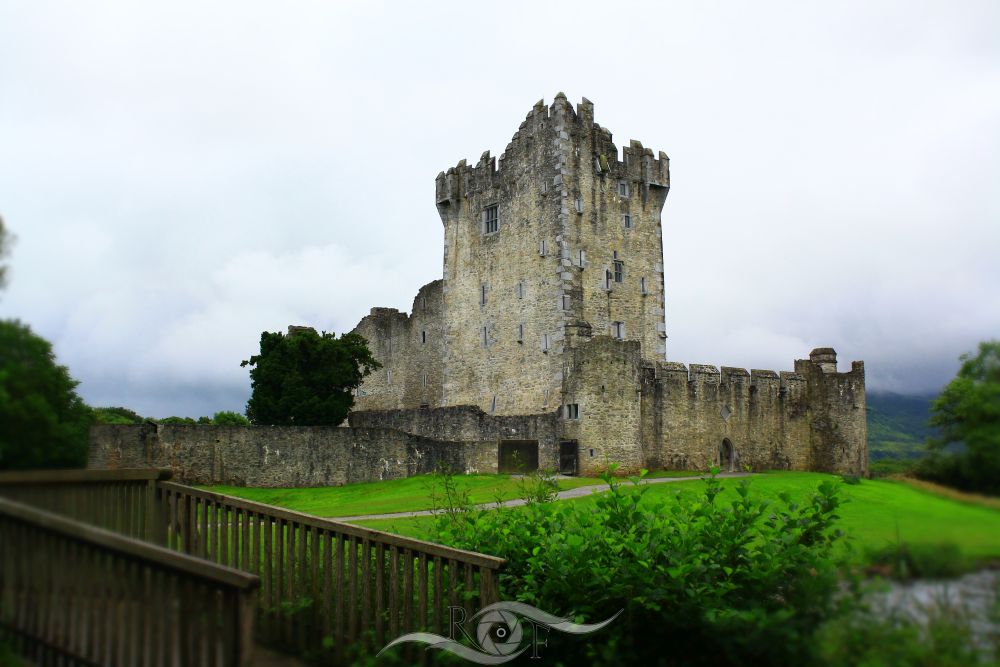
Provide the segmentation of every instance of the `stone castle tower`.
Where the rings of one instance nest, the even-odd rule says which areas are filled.
[[[560,465],[556,439],[564,460],[571,442],[579,471],[595,470],[613,460],[629,473],[643,466],[702,467],[711,460],[723,465],[865,472],[864,365],[856,361],[850,373],[838,373],[833,350],[815,350],[810,361],[797,362],[794,374],[736,369],[667,363],[661,214],[670,186],[669,159],[633,141],[619,153],[610,132],[594,121],[594,105],[585,98],[575,109],[561,92],[549,107],[537,102],[498,160],[485,152],[474,167],[463,161],[436,176],[435,201],[444,229],[443,278],[420,288],[410,315],[377,307],[354,330],[364,335],[383,368],[368,378],[358,391],[352,423],[381,423],[374,411],[395,411],[389,422],[405,421],[416,434],[437,438],[446,425],[414,427],[427,421],[405,412],[475,405],[485,420],[534,415],[553,425],[526,428],[551,434],[543,438],[511,437],[511,441],[536,442],[539,462]]]

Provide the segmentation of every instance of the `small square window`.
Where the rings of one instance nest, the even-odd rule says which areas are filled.
[[[631,229],[632,225],[632,222],[630,214],[623,214],[622,217],[623,227],[626,229]]]
[[[580,416],[579,405],[577,404],[565,404],[564,407],[564,415],[565,419],[572,420],[578,420]]]
[[[618,186],[618,192],[619,196],[624,197],[629,197],[629,186],[628,182],[624,181],[619,181]]]
[[[493,205],[485,208],[483,212],[483,229],[485,234],[489,234],[496,233],[499,229],[498,205]]]

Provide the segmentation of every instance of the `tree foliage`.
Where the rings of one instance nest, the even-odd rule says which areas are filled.
[[[98,407],[92,408],[93,418],[96,423],[102,424],[125,425],[135,425],[142,424],[147,420],[133,410],[123,407],[114,406],[110,407]]]
[[[260,341],[260,353],[241,363],[242,367],[250,366],[252,393],[247,405],[246,416],[254,424],[279,425],[337,425],[343,421],[353,404],[352,390],[360,385],[364,377],[381,366],[373,357],[363,336],[351,333],[338,338],[332,333],[318,333],[311,329],[298,329],[289,334],[263,332]]]
[[[939,429],[940,435],[929,440],[930,457],[918,468],[918,474],[962,489],[1000,495],[1000,340],[981,342],[976,355],[966,354],[961,357],[962,364],[956,376],[933,403],[930,424]]]
[[[7,230],[2,217],[0,217],[0,259],[2,259],[8,254],[13,238]],[[0,288],[6,287],[7,272],[7,268],[5,264],[0,264]]]
[[[234,411],[219,411],[221,412],[216,412],[212,418],[211,423],[215,425],[230,426],[246,426],[250,424],[249,420],[243,415]]]
[[[78,384],[70,375],[67,368],[57,363],[50,343],[32,332],[29,326],[16,321],[0,321],[0,469],[20,469],[83,466],[86,461],[89,428],[92,418],[91,412],[75,391]]]

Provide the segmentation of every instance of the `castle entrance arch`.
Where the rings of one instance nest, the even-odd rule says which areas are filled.
[[[735,451],[731,442],[728,438],[723,440],[720,446],[720,452],[719,456],[720,468],[721,472],[731,472],[735,471]]]
[[[538,442],[534,440],[504,440],[499,442],[499,452],[498,473],[523,473],[537,471],[539,459],[538,452]]]

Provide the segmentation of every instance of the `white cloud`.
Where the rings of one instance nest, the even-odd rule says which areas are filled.
[[[0,11],[0,212],[19,238],[0,315],[21,317],[50,339],[92,402],[125,404],[154,415],[240,409],[249,389],[239,360],[254,352],[260,331],[302,323],[345,332],[374,304],[408,308],[418,286],[440,276],[441,228],[432,201],[434,174],[489,149],[498,156],[533,103],[563,90],[574,100],[586,94],[620,146],[633,137],[672,156],[673,188],[663,213],[670,357],[680,360],[781,370],[816,345],[834,345],[844,361],[865,358],[871,387],[928,391],[948,380],[961,353],[1000,330],[999,201],[992,191],[1000,176],[1000,51],[994,34],[1000,7],[987,1],[956,5],[759,3],[624,3],[609,14],[606,4],[514,2],[487,8],[472,4],[185,2],[157,5],[107,0],[85,4],[62,2],[6,3]]]

